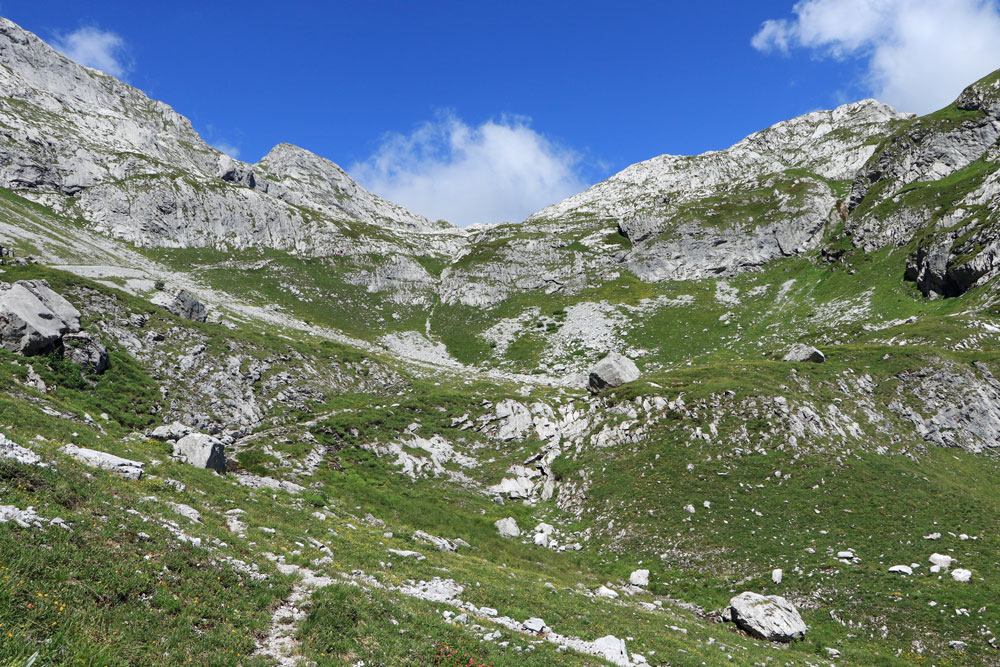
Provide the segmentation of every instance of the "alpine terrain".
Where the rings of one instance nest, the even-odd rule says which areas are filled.
[[[1000,71],[970,85],[949,107],[919,118],[870,99],[777,123],[720,152],[651,158],[516,224],[458,226],[422,217],[365,190],[334,162],[282,143],[254,165],[234,160],[205,144],[185,117],[107,74],[75,64],[17,25],[0,21],[0,665],[496,665],[1000,665],[1000,282]]]

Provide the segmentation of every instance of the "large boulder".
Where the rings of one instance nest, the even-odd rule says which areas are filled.
[[[173,455],[184,459],[186,463],[202,468],[212,469],[221,474],[225,474],[226,468],[225,445],[221,441],[209,435],[202,433],[190,433],[173,444]]]
[[[160,306],[177,316],[199,322],[207,321],[208,311],[206,306],[199,301],[188,291],[181,289],[176,294],[160,293],[156,294],[151,300],[153,304]]]
[[[766,640],[780,642],[789,642],[803,638],[807,628],[795,607],[783,597],[774,595],[766,596],[747,591],[730,599],[731,618],[741,629],[754,636]]]
[[[497,521],[494,524],[501,536],[507,538],[517,538],[521,533],[516,521],[513,517],[508,517]]]
[[[63,357],[81,367],[86,373],[95,374],[103,374],[110,366],[109,357],[106,347],[92,335],[86,332],[67,333],[62,337],[63,349]]]
[[[72,304],[51,289],[45,280],[24,280],[12,284],[0,282],[0,345],[11,351],[28,356],[48,353],[59,346],[63,334],[79,332],[80,328],[80,313]]]
[[[825,361],[825,355],[817,348],[798,343],[792,346],[783,358],[784,362],[806,362],[821,363]]]
[[[640,377],[640,373],[635,363],[631,359],[612,351],[592,368],[589,375],[589,389],[595,393],[608,388],[613,388],[636,380]]]

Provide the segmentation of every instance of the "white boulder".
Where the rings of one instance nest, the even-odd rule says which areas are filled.
[[[514,517],[508,517],[497,521],[494,524],[501,536],[507,538],[515,538],[520,536],[521,532]]]
[[[635,586],[648,587],[649,583],[649,575],[650,573],[648,569],[639,569],[632,572],[630,576],[630,583]]]
[[[221,474],[225,474],[226,468],[225,448],[224,443],[210,435],[202,433],[190,433],[173,444],[173,456],[185,459],[186,463],[202,468],[212,469]]]
[[[894,565],[888,569],[888,572],[900,574],[909,576],[913,574],[913,571],[911,567],[906,565]]]
[[[952,578],[956,581],[964,583],[970,581],[972,574],[970,570],[962,568],[958,568],[951,572]]]
[[[544,620],[536,617],[532,617],[523,622],[522,626],[526,631],[541,635],[549,629]]]
[[[766,596],[747,591],[730,599],[731,618],[740,628],[752,635],[765,640],[780,642],[788,642],[803,638],[807,628],[795,607],[783,597],[774,595]]]
[[[601,585],[595,592],[595,596],[611,599],[616,599],[620,597],[618,593],[614,590],[608,587],[609,586]]]
[[[166,441],[175,441],[180,439],[194,431],[192,427],[185,425],[178,421],[174,421],[173,423],[159,426],[152,430],[151,437],[157,440]]]
[[[594,366],[589,372],[589,389],[595,393],[608,388],[613,388],[639,379],[640,373],[635,363],[630,359],[615,352],[611,352]]]
[[[933,553],[929,558],[929,562],[934,566],[938,566],[939,570],[949,570],[954,560],[952,557],[947,555],[937,553]]]
[[[825,355],[817,348],[799,343],[792,346],[783,358],[784,362],[806,362],[821,363],[825,361]]]

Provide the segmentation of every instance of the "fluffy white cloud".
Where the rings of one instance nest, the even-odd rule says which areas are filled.
[[[213,142],[211,145],[218,150],[232,158],[238,159],[240,154],[240,149],[236,146],[227,142]]]
[[[794,18],[766,20],[750,42],[757,50],[787,53],[797,47],[809,49],[816,55],[838,59],[858,58],[866,61],[867,70],[862,84],[872,95],[903,110],[924,113],[945,106],[954,99],[963,87],[1000,67],[1000,11],[995,0],[802,0],[792,7]]]
[[[377,151],[365,161],[352,165],[348,171],[360,182],[375,193],[432,219],[444,219],[463,225],[479,222],[519,221],[534,211],[584,189],[586,185],[579,176],[580,156],[574,151],[558,146],[531,128],[529,118],[507,116],[473,127],[452,115],[444,115],[435,121],[424,123],[408,135],[390,134],[384,137]]]
[[[75,31],[57,36],[53,43],[53,47],[75,62],[100,70],[119,78],[123,77],[130,71],[131,67],[126,56],[126,44],[124,39],[115,32],[103,30],[95,27],[81,27]]]

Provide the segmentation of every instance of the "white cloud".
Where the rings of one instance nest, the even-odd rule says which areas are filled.
[[[348,172],[375,193],[432,219],[444,219],[463,225],[479,222],[520,221],[533,212],[587,187],[578,173],[581,157],[574,151],[558,146],[531,128],[529,118],[507,116],[472,127],[454,116],[445,114],[435,121],[424,123],[408,135],[391,134],[384,137],[378,150],[365,161],[352,165]]]
[[[945,106],[952,101],[965,86],[1000,67],[1000,11],[995,0],[802,0],[793,6],[794,18],[766,20],[751,41],[753,47],[763,52],[778,51],[786,54],[796,47],[812,50],[814,55],[842,60],[852,58],[866,61],[867,71],[861,84],[874,96],[902,110],[923,113]]]
[[[132,69],[126,55],[126,41],[115,32],[102,30],[95,27],[82,27],[72,32],[55,36],[53,47],[75,62],[100,70],[119,78],[123,77]]]
[[[234,159],[239,159],[240,149],[235,145],[225,142],[215,142],[211,144],[214,148]]]

